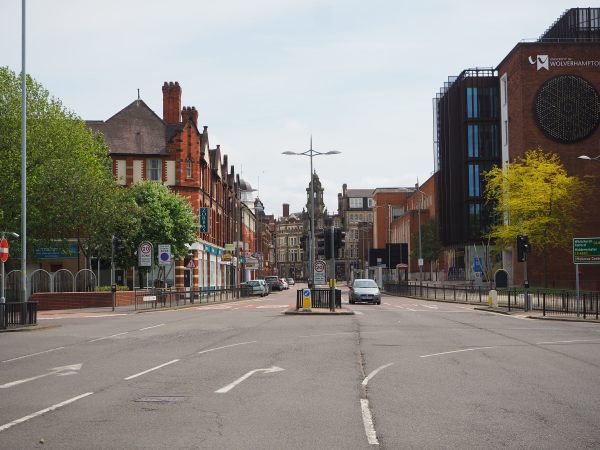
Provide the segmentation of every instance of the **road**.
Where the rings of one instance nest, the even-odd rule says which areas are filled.
[[[357,313],[351,316],[286,316],[283,311],[296,302],[294,288],[262,298],[170,311],[133,314],[62,314],[43,322],[44,329],[0,334],[0,448],[101,449],[315,449],[578,448],[600,448],[600,328],[597,324],[534,320],[475,311],[471,306],[384,296],[381,305],[346,305]]]

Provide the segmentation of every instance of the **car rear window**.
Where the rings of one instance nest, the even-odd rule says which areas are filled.
[[[375,281],[373,280],[356,280],[353,286],[355,287],[364,288],[376,288],[378,287]]]

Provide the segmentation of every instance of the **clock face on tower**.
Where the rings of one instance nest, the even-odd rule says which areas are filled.
[[[600,96],[592,84],[583,78],[575,75],[560,75],[546,81],[536,93],[533,108],[538,127],[549,137],[561,143],[572,143],[586,138],[592,134],[600,123]]]

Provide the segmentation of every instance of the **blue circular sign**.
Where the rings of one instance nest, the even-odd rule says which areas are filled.
[[[304,297],[308,297],[311,296],[311,292],[310,289],[304,289],[303,291],[303,295]]]

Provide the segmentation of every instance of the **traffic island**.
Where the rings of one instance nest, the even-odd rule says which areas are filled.
[[[302,315],[306,316],[311,315],[334,316],[339,315],[355,315],[354,311],[346,308],[341,308],[337,307],[334,312],[326,308],[312,308],[308,310],[291,308],[284,312],[285,315]]]

